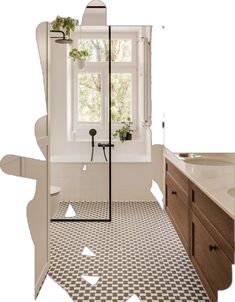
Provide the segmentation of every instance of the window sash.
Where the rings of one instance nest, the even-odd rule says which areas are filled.
[[[111,40],[117,40],[121,39],[126,40],[124,39],[131,40],[132,42],[132,61],[130,62],[113,62],[111,63],[117,64],[121,63],[125,64],[129,64],[133,66],[137,66],[137,53],[138,53],[137,49],[138,49],[137,45],[138,37],[138,33],[136,32],[123,32],[119,31],[121,32],[111,32]],[[105,32],[80,32],[82,33],[77,32],[73,34],[74,46],[75,47],[79,49],[79,40],[82,39],[86,40],[89,39],[103,39],[107,40],[109,39],[108,32],[109,31]],[[102,63],[107,64],[108,62],[109,61],[91,62],[88,61],[87,64],[97,64]]]
[[[86,69],[80,73],[92,73],[96,74],[97,73],[101,74],[101,79],[102,77],[101,84],[101,122],[90,122],[78,121],[79,96],[78,87],[76,90],[74,102],[77,113],[76,114],[76,128],[82,128],[87,127],[90,125],[96,125],[100,128],[108,127],[108,105],[109,103],[107,98],[108,84],[108,73],[106,68],[98,68],[94,69],[92,68]],[[128,67],[130,68],[113,68],[111,73],[130,73],[132,76],[132,91],[131,114],[131,118],[133,122],[133,127],[137,128],[136,127],[138,102],[137,97],[137,75],[135,69]],[[112,125],[117,128],[121,123],[112,121]],[[78,79],[78,72],[77,77]]]
[[[107,97],[108,96],[107,92],[109,88],[108,85],[108,78],[109,80],[108,72],[109,68],[108,66],[109,62],[88,62],[87,60],[84,70],[78,70],[74,67],[72,75],[73,79],[73,130],[76,134],[77,130],[87,129],[91,127],[95,127],[97,129],[104,130],[108,130],[108,105],[109,103]],[[78,101],[79,103],[78,94],[78,88],[74,83],[78,83],[78,73],[100,73],[102,78],[101,99],[101,122],[84,122],[78,121]],[[111,62],[111,73],[132,73],[132,114],[131,118],[133,122],[132,127],[133,131],[137,128],[138,112],[138,73],[137,54],[138,50],[137,43],[137,33],[112,33],[112,39],[132,39],[132,62]],[[104,34],[103,36],[96,33],[86,33],[82,34],[82,38],[86,39],[93,38],[93,39],[101,37],[103,38],[107,38],[107,35]],[[114,130],[120,128],[121,122],[112,122],[112,129]],[[77,46],[78,48],[78,41]]]

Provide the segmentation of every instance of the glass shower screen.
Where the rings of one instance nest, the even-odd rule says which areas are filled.
[[[48,69],[49,77],[49,116],[50,138],[50,188],[55,194],[51,194],[50,215],[52,221],[111,221],[111,153],[112,149],[111,110],[111,28],[107,26],[78,26],[71,36],[73,43],[69,45],[56,43],[54,38],[49,39],[49,47],[50,64]]]

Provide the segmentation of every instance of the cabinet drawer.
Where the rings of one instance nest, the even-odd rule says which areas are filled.
[[[190,198],[194,207],[198,208],[203,215],[214,227],[222,236],[227,242],[231,247],[232,251],[233,250],[234,242],[234,223],[232,218],[220,208],[208,197],[199,189],[192,183],[190,185],[191,187]],[[208,227],[210,227],[209,224]]]
[[[231,263],[227,257],[224,253],[220,246],[209,233],[206,229],[201,223],[195,215],[192,215],[192,257],[195,261],[193,262],[196,263],[196,268],[200,270],[203,274],[211,289],[215,296],[217,296],[217,290],[222,290],[227,288],[230,286],[232,279],[232,267]]]
[[[170,184],[170,185],[175,188],[174,189],[178,198],[179,198],[185,203],[188,205],[189,203],[188,198],[188,194],[186,194],[186,192],[182,190],[182,187],[175,181],[170,174],[167,174],[166,177],[166,183]]]
[[[178,185],[184,193],[187,197],[188,195],[188,182],[189,184],[187,177],[182,174],[174,165],[167,160],[166,161],[166,168],[165,166],[166,171],[166,175],[169,175]]]
[[[177,192],[177,189],[170,181],[166,181],[166,208],[171,219],[187,251],[189,252],[189,208],[187,204],[180,199]]]

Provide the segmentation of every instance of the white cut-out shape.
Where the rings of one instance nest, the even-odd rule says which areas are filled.
[[[131,296],[126,302],[141,302],[141,301],[135,294]]]
[[[96,284],[98,281],[100,277],[98,276],[91,276],[83,275],[81,276],[82,278],[83,279],[87,282],[92,285],[96,285]]]
[[[52,279],[47,275],[47,276],[43,285],[41,289],[37,298],[37,301],[40,302],[50,301],[65,302],[72,302],[72,300],[68,293],[58,284]]]
[[[82,250],[82,255],[85,256],[95,257],[97,255],[91,251],[88,247],[84,247],[83,252]]]
[[[232,265],[232,278],[233,282],[231,283],[230,287],[224,290],[219,290],[218,293],[218,302],[232,301],[234,300],[235,290],[235,265]]]
[[[158,184],[153,180],[152,181],[152,186],[150,190],[151,192],[154,196],[162,209],[164,208],[163,195],[161,190],[160,189]]]
[[[76,214],[71,204],[69,204],[69,205],[66,212],[65,217],[67,218],[76,216]]]
[[[87,166],[85,165],[84,165],[82,170],[85,171],[87,170]]]

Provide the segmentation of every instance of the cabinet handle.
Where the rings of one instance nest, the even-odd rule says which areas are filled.
[[[215,250],[214,251],[218,250],[218,246],[214,245],[209,245],[209,250],[211,251]]]
[[[176,191],[172,191],[172,195],[176,195],[178,193]]]

